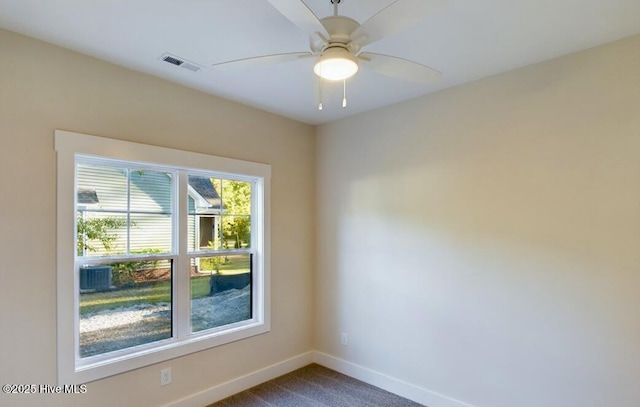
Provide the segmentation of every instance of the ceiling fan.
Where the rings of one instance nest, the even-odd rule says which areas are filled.
[[[319,19],[302,0],[268,0],[270,4],[309,36],[310,51],[259,56],[214,64],[215,68],[248,66],[269,63],[276,63],[315,58],[313,70],[318,77],[332,81],[343,81],[344,89],[343,107],[346,107],[346,79],[356,74],[360,67],[367,68],[384,75],[417,82],[430,82],[439,76],[440,72],[419,63],[388,55],[362,51],[364,47],[419,21],[441,4],[443,0],[396,0],[362,24],[349,17],[338,15],[338,5],[342,0],[329,0],[335,9],[332,16]],[[322,100],[318,108],[322,110]]]

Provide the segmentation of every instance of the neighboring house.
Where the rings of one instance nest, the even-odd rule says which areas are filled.
[[[77,206],[78,216],[84,219],[112,217],[126,220],[127,211],[130,215],[131,226],[127,237],[127,228],[123,227],[112,231],[116,237],[110,245],[109,254],[123,253],[127,252],[127,241],[131,252],[142,251],[156,251],[167,252],[171,251],[170,237],[172,206],[171,187],[171,175],[163,172],[140,170],[130,170],[129,190],[127,191],[128,178],[127,169],[89,164],[79,164],[77,172]],[[221,199],[211,179],[190,175],[188,189],[188,214],[189,248],[195,250],[206,247],[218,238],[217,230],[221,213]],[[107,254],[107,250],[98,241],[88,242],[98,250],[82,253],[86,256]],[[128,204],[126,195],[130,196]]]
[[[220,218],[222,202],[221,198],[210,178],[194,176],[189,176],[189,182],[188,191],[189,199],[188,206],[189,212],[190,244],[197,244],[197,246],[189,246],[197,249],[206,247],[220,238],[217,232]],[[199,240],[190,240],[196,236]],[[193,236],[191,233],[193,228]]]

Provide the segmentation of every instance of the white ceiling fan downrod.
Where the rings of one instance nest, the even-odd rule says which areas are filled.
[[[331,4],[335,5],[334,6],[334,16],[338,16],[338,6],[341,2],[341,0],[330,0]]]

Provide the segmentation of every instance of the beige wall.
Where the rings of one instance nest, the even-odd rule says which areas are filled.
[[[317,135],[318,258],[316,276],[316,349],[475,406],[490,407],[637,407],[640,403],[640,121],[640,37],[636,37],[483,80],[398,105],[321,126]],[[340,331],[349,333],[349,347],[339,345]]]
[[[159,406],[310,350],[312,345],[312,311],[314,143],[312,127],[230,102],[12,33],[0,30],[0,221],[2,231],[0,235],[0,307],[0,383],[56,384],[55,197],[55,155],[53,145],[53,129],[58,129],[272,164],[272,332],[267,334],[92,383],[84,396],[0,396],[0,405],[26,406]],[[174,384],[159,388],[160,367],[172,366]]]

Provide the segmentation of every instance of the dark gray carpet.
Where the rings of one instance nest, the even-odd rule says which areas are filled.
[[[210,405],[209,407],[329,407],[345,406],[352,407],[416,407],[421,405],[381,389],[316,364],[312,364],[295,371]]]

